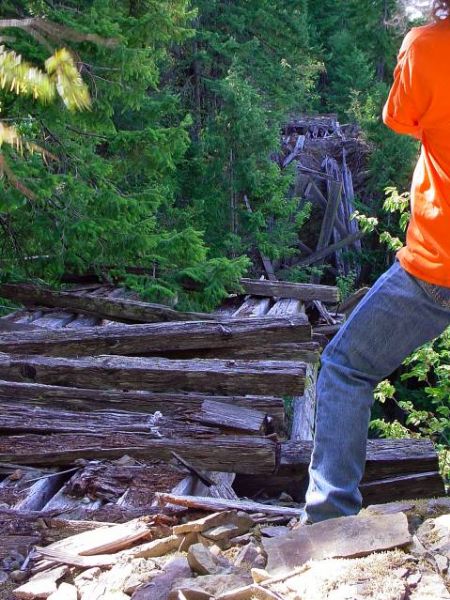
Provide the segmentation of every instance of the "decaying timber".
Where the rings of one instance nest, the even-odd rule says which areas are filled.
[[[189,414],[200,411],[204,402],[210,400],[232,406],[256,410],[268,415],[275,430],[281,432],[285,429],[284,403],[282,397],[254,396],[218,395],[210,396],[199,393],[162,393],[139,390],[134,391],[111,389],[103,390],[56,386],[22,382],[0,381],[0,401],[7,409],[10,403],[20,402],[22,406],[27,405],[68,411],[126,411],[130,413],[153,413],[159,411],[167,417],[184,418]]]
[[[311,300],[319,300],[330,303],[336,303],[339,299],[339,292],[337,287],[330,286],[271,281],[245,279],[241,279],[241,284],[248,294],[259,296],[268,296],[306,301]]]
[[[275,472],[277,444],[269,439],[255,436],[212,435],[207,434],[203,437],[158,437],[151,434],[123,433],[61,434],[44,435],[28,434],[16,436],[0,435],[0,462],[13,462],[26,465],[70,465],[82,458],[89,460],[96,459],[113,459],[127,455],[136,458],[171,461],[173,451],[182,456],[199,469],[246,473],[269,473]]]
[[[289,318],[233,319],[222,322],[187,322],[159,323],[147,325],[118,325],[114,327],[99,327],[67,330],[63,329],[48,331],[39,330],[15,332],[0,334],[0,351],[5,353],[36,354],[63,356],[96,355],[100,354],[137,355],[148,353],[198,349],[224,348],[250,346],[271,346],[276,343],[295,343],[311,340],[311,327],[304,314]]]
[[[0,296],[22,303],[26,306],[42,306],[62,308],[70,312],[77,312],[95,316],[102,319],[109,319],[124,322],[149,323],[167,321],[197,321],[211,320],[215,319],[211,314],[203,313],[189,313],[177,311],[165,305],[153,304],[125,298],[98,297],[88,294],[81,295],[70,291],[57,291],[28,284],[1,284],[0,289]]]
[[[284,361],[203,360],[197,359],[179,361],[156,358],[137,358],[110,356],[87,358],[61,358],[42,356],[23,356],[0,353],[0,378],[9,380],[40,383],[54,385],[74,385],[87,388],[111,388],[162,391],[183,391],[217,392],[227,394],[242,394],[267,395],[275,388],[280,395],[294,395],[303,393],[306,367],[303,363]]]

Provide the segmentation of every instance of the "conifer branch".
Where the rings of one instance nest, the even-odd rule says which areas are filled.
[[[106,47],[114,47],[118,45],[119,41],[115,38],[105,38],[96,34],[79,32],[72,28],[50,21],[37,17],[31,17],[20,19],[0,19],[0,29],[11,28],[18,28],[26,31],[35,37],[36,32],[42,39],[46,37],[58,42],[69,41],[79,43],[88,41]]]
[[[21,182],[14,173],[11,168],[7,163],[5,158],[3,154],[0,154],[0,178],[4,177],[8,180],[9,184],[24,195],[28,199],[34,202],[37,198],[36,194]]]

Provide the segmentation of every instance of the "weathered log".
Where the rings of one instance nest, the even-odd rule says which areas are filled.
[[[0,352],[27,354],[42,354],[60,356],[76,356],[102,354],[137,355],[144,353],[217,348],[266,346],[278,343],[295,343],[311,340],[311,327],[304,315],[300,315],[290,318],[231,319],[223,322],[189,322],[161,323],[146,325],[120,325],[113,327],[98,327],[77,329],[43,330],[4,333],[0,335]]]
[[[74,312],[78,312],[112,320],[124,322],[151,323],[165,321],[184,321],[215,320],[212,315],[205,313],[189,313],[177,311],[167,306],[123,298],[97,297],[89,294],[83,295],[68,291],[57,291],[28,284],[2,284],[0,288],[0,296],[19,302],[27,306],[42,306],[62,308]]]
[[[32,406],[78,411],[111,410],[151,413],[158,411],[169,417],[183,418],[189,413],[200,411],[204,400],[213,400],[219,403],[257,410],[266,414],[271,418],[273,427],[280,432],[284,430],[284,405],[281,397],[256,396],[209,396],[205,394],[193,393],[160,393],[145,391],[124,391],[115,389],[103,390],[83,389],[70,387],[52,386],[31,383],[0,381],[0,401],[5,404],[19,402]]]
[[[145,389],[155,391],[171,391],[176,390],[209,392],[227,394],[249,394],[266,395],[276,390],[278,395],[294,395],[303,393],[306,367],[303,363],[284,361],[244,361],[198,360],[174,361],[158,358],[135,358],[111,356],[88,358],[59,358],[43,356],[17,356],[0,353],[0,378],[15,381],[24,381],[54,385],[73,385],[89,388]]]
[[[431,441],[414,439],[378,439],[380,440],[368,440],[367,457],[364,482],[376,480],[389,476],[422,473],[438,471],[439,467],[437,453]],[[302,476],[307,473],[312,447],[312,442],[295,442],[289,441],[281,444],[281,454],[278,474],[284,476],[290,475],[295,476]]]
[[[174,451],[188,460],[198,469],[242,473],[271,473],[275,470],[277,445],[272,440],[253,436],[208,436],[204,438],[152,438],[150,434],[110,433],[100,434],[56,434],[48,435],[26,434],[18,436],[0,436],[0,462],[10,462],[13,458],[16,463],[28,465],[59,465],[72,464],[79,459],[106,459],[119,458],[126,454],[136,458],[170,461]]]
[[[445,488],[443,478],[437,470],[432,472],[414,473],[385,478],[362,483],[360,489],[363,496],[364,507],[374,503],[381,503],[398,501],[408,499],[440,497],[445,494]]]
[[[12,434],[23,433],[99,433],[115,432],[134,433],[146,433],[157,431],[158,435],[165,436],[171,435],[182,436],[187,434],[191,436],[220,433],[220,429],[195,424],[165,417],[158,413],[154,414],[120,411],[72,412],[47,408],[25,406],[17,402],[5,404],[0,402],[0,432]],[[244,410],[244,415],[256,413],[247,431],[255,433],[256,423],[260,426],[259,432],[262,431],[265,415],[255,411],[251,411],[238,407],[236,411],[236,421],[240,410]],[[218,404],[216,419],[218,422],[221,411],[226,422],[225,411],[228,407],[217,403],[210,403],[214,405]],[[214,414],[209,414],[206,409],[205,420],[213,425]],[[203,410],[193,415],[199,423],[203,413]],[[232,422],[232,416],[228,422]]]
[[[291,298],[304,301],[313,300],[321,300],[325,302],[336,303],[339,299],[339,292],[337,287],[331,286],[271,281],[246,279],[245,278],[240,281],[247,293],[251,295],[284,298]]]

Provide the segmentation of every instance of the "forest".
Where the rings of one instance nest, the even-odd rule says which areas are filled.
[[[162,303],[183,311],[211,311],[239,287],[240,278],[266,275],[261,257],[267,257],[281,280],[300,283],[314,281],[339,287],[343,301],[361,287],[370,286],[392,263],[396,250],[402,246],[409,215],[409,184],[420,146],[413,138],[396,135],[382,124],[381,114],[392,80],[398,50],[406,31],[426,18],[409,3],[399,0],[144,0],[2,0],[0,10],[0,282],[47,284],[55,289],[87,277],[128,287],[146,301]],[[303,266],[305,246],[318,242],[314,206],[297,192],[295,163],[280,165],[282,135],[289,123],[305,116],[331,116],[342,125],[354,126],[361,151],[352,173],[355,184],[354,211],[351,218],[361,233],[360,245],[344,248],[340,255],[344,270],[331,259]],[[431,438],[439,447],[442,473],[449,476],[450,394],[450,331],[418,351],[377,388],[371,437]],[[16,305],[0,298],[0,314],[7,315]]]

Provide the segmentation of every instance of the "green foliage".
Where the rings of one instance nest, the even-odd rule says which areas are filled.
[[[378,405],[383,405],[389,400],[394,402],[400,410],[403,416],[402,420],[396,419],[374,418],[371,423],[371,430],[380,436],[397,438],[420,437],[430,438],[435,442],[439,452],[441,469],[446,481],[450,480],[450,328],[444,334],[435,340],[419,348],[404,360],[400,373],[394,381],[385,380],[377,386],[374,396]],[[408,193],[399,193],[396,188],[387,188],[386,197],[383,207],[387,214],[396,216],[398,223],[397,230],[402,238],[409,218],[410,197]],[[402,239],[393,237],[388,231],[379,232],[381,242],[388,242],[390,250],[394,251],[403,245]]]
[[[12,146],[4,151],[7,158],[15,161],[14,173],[21,186],[9,176],[1,181],[0,222],[1,267],[5,275],[24,278],[37,277],[55,283],[66,273],[96,272],[102,277],[121,279],[149,299],[194,304],[210,308],[224,297],[228,285],[240,278],[247,267],[247,260],[212,262],[202,234],[202,223],[195,219],[194,210],[178,203],[180,171],[190,145],[189,128],[193,120],[179,102],[178,90],[161,83],[162,75],[173,68],[172,48],[192,36],[190,26],[195,15],[185,0],[154,0],[109,2],[101,0],[75,2],[70,0],[62,6],[44,2],[7,2],[0,10],[3,17],[41,16],[47,24],[48,37],[38,39],[24,31],[8,30],[15,38],[11,43],[24,58],[20,60],[10,52],[4,54],[12,64],[4,72],[19,91],[41,97],[47,84],[50,95],[55,87],[69,108],[86,104],[80,74],[88,84],[93,100],[91,112],[81,114],[65,112],[54,106],[41,107],[22,95],[18,97],[6,89],[0,94],[2,117],[29,143],[43,148],[55,158],[44,162],[40,156],[23,156]],[[73,72],[67,53],[59,52],[46,62],[46,75],[28,65],[44,60],[47,46],[56,36],[70,42],[70,50],[77,58],[77,69]],[[187,268],[214,279],[192,300],[188,300],[178,278]],[[129,266],[141,268],[142,275],[130,275]],[[30,80],[43,86],[31,88]]]
[[[180,190],[180,204],[184,209],[188,198],[193,211],[193,217],[202,230],[214,256],[233,256],[250,251],[256,244],[268,257],[275,258],[290,255],[297,238],[298,228],[296,223],[297,199],[287,199],[287,192],[294,174],[292,168],[282,172],[270,156],[279,146],[280,126],[290,113],[309,110],[314,94],[314,84],[319,65],[312,55],[308,41],[308,18],[306,0],[285,1],[254,0],[233,2],[197,0],[198,17],[194,23],[196,35],[176,51],[177,67],[171,78],[178,84],[182,81],[181,98],[184,106],[193,117],[192,142],[182,174]],[[244,196],[248,197],[253,213],[249,214],[244,203]]]

